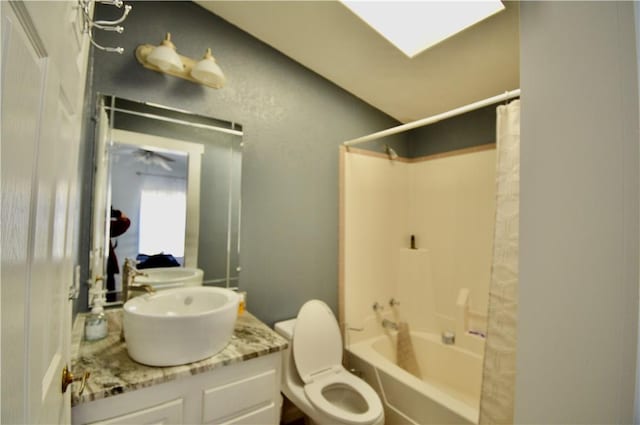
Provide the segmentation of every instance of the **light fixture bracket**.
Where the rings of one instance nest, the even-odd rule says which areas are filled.
[[[182,71],[178,71],[170,70],[164,71],[156,66],[149,63],[146,59],[156,47],[156,46],[149,44],[144,44],[137,47],[135,53],[136,58],[140,64],[146,68],[157,72],[166,74],[183,79],[184,79],[197,84],[204,85],[211,88],[218,89],[222,87],[222,84],[210,83],[197,80],[191,76],[191,71],[198,62],[186,56],[178,55],[184,65]]]

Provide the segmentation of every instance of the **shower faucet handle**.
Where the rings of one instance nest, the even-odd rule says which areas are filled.
[[[455,344],[455,332],[451,331],[443,331],[441,334],[441,340],[443,344],[447,345],[451,345]]]
[[[394,298],[391,298],[389,302],[390,307],[392,307],[392,308],[400,305],[400,302]]]
[[[371,306],[375,313],[376,312],[382,311],[384,308],[384,306],[377,302],[373,302],[375,303]]]

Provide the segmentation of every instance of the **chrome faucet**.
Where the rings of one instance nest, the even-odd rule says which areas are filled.
[[[398,324],[395,322],[391,321],[387,319],[383,319],[382,322],[382,324],[383,328],[387,329],[398,330]]]
[[[129,298],[129,292],[134,291],[145,291],[148,293],[154,293],[155,289],[151,285],[147,284],[141,284],[133,283],[135,277],[140,276],[147,276],[147,274],[139,271],[135,266],[133,260],[126,258],[124,263],[123,270],[123,291],[122,289],[123,297],[123,302],[126,302]]]

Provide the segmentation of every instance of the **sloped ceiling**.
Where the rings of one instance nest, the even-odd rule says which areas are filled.
[[[519,87],[519,8],[517,2],[505,2],[505,10],[425,51],[413,58],[409,59],[338,1],[215,1],[197,0],[198,4],[259,39],[373,106],[402,122],[408,122],[436,114]]]

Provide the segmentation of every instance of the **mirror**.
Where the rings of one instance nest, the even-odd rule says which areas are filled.
[[[96,128],[95,166],[90,265],[92,280],[104,278],[108,304],[121,303],[121,271],[125,258],[135,259],[139,268],[163,266],[198,268],[203,270],[203,284],[233,288],[238,286],[239,273],[242,140],[242,129],[240,125],[156,104],[143,103],[101,94],[98,98],[98,122]]]

